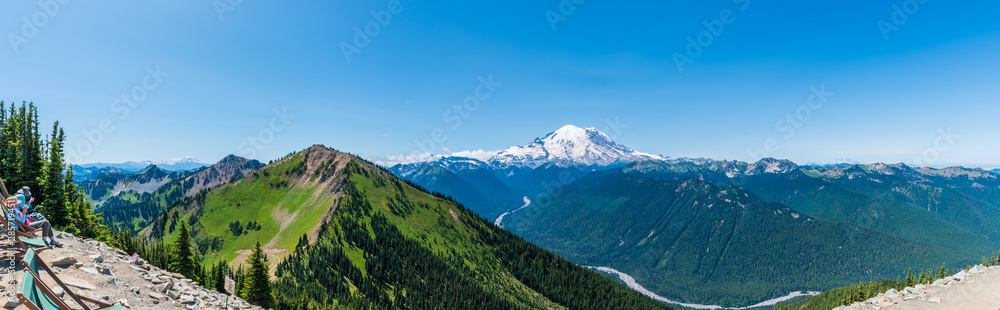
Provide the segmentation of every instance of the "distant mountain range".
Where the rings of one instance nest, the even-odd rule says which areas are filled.
[[[753,162],[669,157],[638,152],[616,143],[597,130],[567,126],[525,145],[475,158],[455,156],[435,157],[431,161],[393,165],[389,170],[420,186],[455,198],[477,213],[531,241],[583,265],[610,267],[629,274],[650,291],[679,301],[744,306],[799,290],[825,290],[853,283],[904,274],[908,267],[964,266],[977,258],[990,255],[1000,244],[1000,171],[963,168],[914,168],[899,164],[800,166],[788,160],[766,158]]]
[[[167,172],[181,172],[195,170],[212,165],[203,163],[198,160],[191,157],[185,157],[171,160],[154,162],[155,161],[130,161],[123,163],[94,163],[74,165],[74,180],[78,182],[95,178],[103,171],[117,171],[125,174],[138,173],[143,171],[154,165],[160,169]]]
[[[192,171],[170,172],[153,165],[137,173],[129,173],[119,168],[105,168],[97,171],[93,179],[78,182],[80,188],[93,203],[97,212],[103,213],[106,221],[113,225],[126,227],[136,230],[144,228],[148,221],[177,201],[194,196],[202,191],[243,178],[247,174],[265,166],[257,160],[252,160],[233,155],[229,155],[215,164]]]
[[[112,196],[118,195],[122,192],[133,191],[143,193],[151,193],[170,181],[177,179],[185,175],[183,172],[168,172],[161,169],[157,165],[153,165],[137,173],[130,173],[118,168],[104,168],[98,171],[96,175],[90,180],[79,182],[79,188],[84,191],[91,200],[98,206],[106,199]]]

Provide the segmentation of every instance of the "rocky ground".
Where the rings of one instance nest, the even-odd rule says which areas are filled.
[[[902,291],[890,290],[864,302],[859,302],[851,305],[834,308],[838,310],[883,309],[973,309],[993,310],[1000,309],[1000,267],[996,266],[990,267],[976,266],[962,271],[952,276],[940,279],[929,285],[918,285],[914,287],[908,287]]]
[[[53,270],[60,279],[79,294],[114,303],[119,302],[127,309],[259,309],[236,297],[203,288],[196,283],[178,274],[168,272],[150,265],[141,259],[131,262],[131,254],[111,248],[105,244],[92,240],[78,238],[65,233],[57,233],[57,239],[65,246],[44,251],[38,254]],[[0,277],[3,285],[0,289],[0,304],[7,309],[28,309],[15,298],[24,272],[18,263],[12,271],[7,267],[12,264],[8,253],[0,259]],[[55,282],[42,271],[41,278],[72,307],[79,307]],[[93,304],[87,306],[94,308]]]

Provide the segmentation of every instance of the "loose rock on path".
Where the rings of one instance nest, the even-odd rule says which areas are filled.
[[[147,264],[143,259],[131,262],[131,254],[109,247],[105,244],[97,241],[78,238],[66,233],[58,232],[56,238],[65,246],[44,251],[37,254],[52,268],[56,275],[74,291],[89,297],[114,303],[121,302],[126,309],[261,309],[236,297],[204,288],[192,281],[178,274],[172,273]],[[0,305],[7,309],[28,309],[15,298],[25,271],[17,264],[12,274],[6,267],[10,265],[10,256],[0,258],[0,279]],[[48,275],[43,272],[40,277],[71,306],[78,307]]]
[[[848,306],[842,306],[834,309],[841,310],[859,310],[876,309],[897,310],[952,309],[975,310],[995,310],[1000,309],[1000,266],[986,267],[978,265],[967,270],[963,270],[952,276],[937,280],[929,285],[918,285],[899,291],[892,289],[864,302],[858,302]]]

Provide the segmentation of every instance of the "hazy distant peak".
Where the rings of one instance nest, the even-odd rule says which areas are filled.
[[[747,175],[775,173],[780,174],[789,172],[799,168],[797,165],[789,160],[783,159],[778,159],[767,157],[769,158],[763,158],[752,164],[751,164],[747,170]]]

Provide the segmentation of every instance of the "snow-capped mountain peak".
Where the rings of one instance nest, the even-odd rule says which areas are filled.
[[[526,146],[513,146],[499,152],[487,161],[492,165],[499,168],[512,167],[525,167],[534,168],[546,163],[554,163],[558,165],[593,165],[606,166],[618,163],[625,163],[646,160],[664,160],[660,156],[638,152],[614,142],[610,137],[594,128],[582,128],[572,125],[566,125],[542,138],[537,138]]]
[[[160,162],[160,163],[157,164],[162,164],[173,165],[182,164],[201,163],[200,161],[196,159],[191,156],[187,156],[182,158],[177,158]]]
[[[566,125],[523,146],[513,146],[500,151],[486,151],[482,150],[455,152],[448,155],[437,155],[427,154],[413,157],[407,156],[391,156],[384,162],[394,166],[398,165],[415,167],[422,163],[434,163],[442,167],[456,167],[460,166],[477,167],[484,164],[495,169],[522,168],[536,168],[542,165],[551,163],[560,166],[598,166],[605,167],[614,165],[653,160],[659,161],[666,160],[666,157],[636,151],[614,142],[612,138],[595,128],[583,128],[572,125]]]
[[[169,160],[155,161],[146,160],[142,161],[129,161],[122,163],[99,163],[79,164],[78,167],[83,168],[99,168],[110,167],[132,172],[139,172],[147,168],[153,164],[166,171],[187,171],[201,168],[211,165],[202,162],[190,156],[181,158],[177,158]]]
[[[771,158],[763,158],[749,166],[746,172],[747,175],[762,174],[782,174],[798,169],[798,166],[794,163],[788,160]]]

